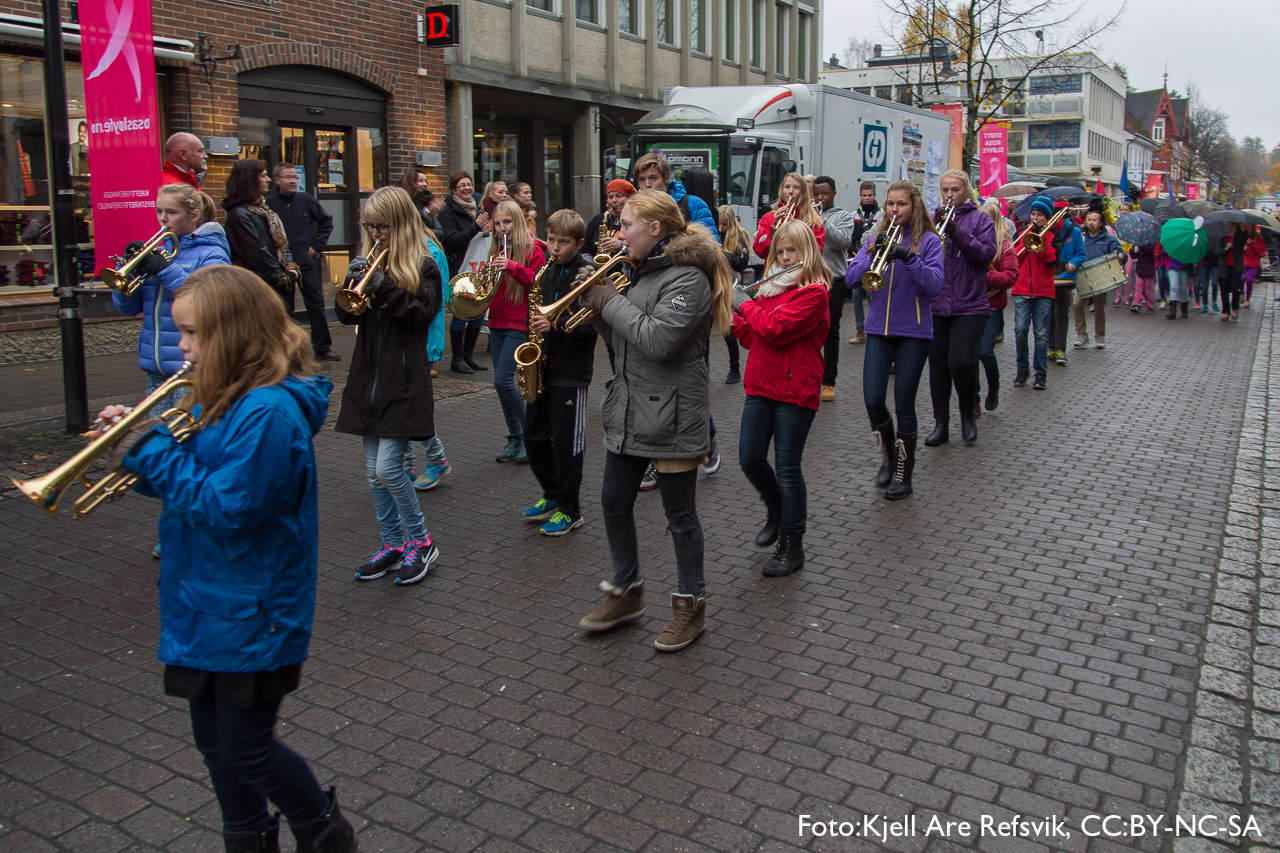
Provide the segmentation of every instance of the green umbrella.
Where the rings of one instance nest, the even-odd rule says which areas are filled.
[[[1180,218],[1167,220],[1161,227],[1160,241],[1166,253],[1175,260],[1184,264],[1198,263],[1207,254],[1209,239],[1203,227],[1203,218],[1197,217],[1193,219]]]

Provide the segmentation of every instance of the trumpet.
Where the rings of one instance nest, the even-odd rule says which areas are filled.
[[[349,287],[344,287],[335,294],[335,304],[351,315],[361,315],[371,307],[371,297],[365,290],[380,265],[385,265],[389,252],[389,248],[382,245],[381,241],[375,241],[373,248],[373,257],[366,265],[363,275],[357,283]]]
[[[944,241],[946,239],[945,234],[945,230],[949,225],[955,214],[956,206],[949,203],[943,209],[942,214],[939,221],[935,222],[935,226]]]
[[[143,274],[135,274],[136,267],[152,252],[156,252],[171,261],[178,251],[178,236],[163,227],[140,248],[137,253],[127,260],[121,255],[110,256],[119,266],[115,268],[103,268],[98,271],[99,279],[110,289],[127,296],[139,287],[147,276]],[[172,251],[165,248],[165,240],[172,240],[173,245]]]
[[[110,452],[131,430],[149,418],[150,409],[178,388],[191,386],[193,381],[189,376],[195,365],[185,361],[181,368],[158,388],[106,429],[103,435],[92,441],[67,461],[44,476],[25,480],[11,479],[15,486],[52,517],[56,518],[59,503],[70,486],[79,480],[89,487],[73,504],[73,516],[81,520],[104,501],[113,501],[125,493],[138,480],[138,475],[118,467],[93,484],[89,484],[85,473],[99,457]],[[175,407],[165,411],[160,417],[178,442],[185,442],[199,430],[196,420],[189,412]]]
[[[794,217],[796,205],[796,200],[790,200],[785,203],[780,203],[778,209],[775,213],[775,228],[780,226]]]
[[[619,293],[624,293],[631,283],[621,268],[625,266],[631,269],[635,269],[635,262],[624,254],[625,250],[619,250],[587,278],[565,295],[550,305],[536,306],[536,310],[554,325],[558,317],[568,309],[590,287],[599,285],[612,284]],[[583,307],[568,317],[563,326],[563,330],[568,333],[596,316],[595,310]]]
[[[1018,251],[1024,250],[1032,254],[1039,254],[1043,252],[1045,247],[1044,237],[1069,211],[1071,207],[1062,207],[1056,211],[1052,217],[1046,223],[1044,227],[1037,232],[1031,230],[1033,226],[1028,226],[1019,240]]]
[[[883,232],[885,239],[883,246],[873,259],[871,267],[862,275],[861,282],[863,288],[873,292],[882,289],[884,285],[884,275],[889,263],[888,257],[892,246],[898,243],[902,233],[902,225],[895,221]]]
[[[454,276],[448,283],[452,292],[448,305],[450,312],[460,320],[469,321],[482,317],[488,309],[495,294],[499,277],[499,273],[490,262],[486,262],[473,271],[463,271]],[[506,245],[503,237],[501,255],[506,258]]]

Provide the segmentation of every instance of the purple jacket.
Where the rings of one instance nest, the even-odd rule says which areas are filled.
[[[986,317],[990,314],[987,279],[988,268],[997,253],[994,226],[989,216],[978,209],[972,201],[959,206],[955,211],[953,222],[956,226],[952,234],[945,236],[943,244],[943,283],[941,293],[932,303],[932,315],[945,317],[974,315]]]
[[[867,291],[870,301],[864,330],[868,335],[933,339],[931,303],[942,290],[943,276],[942,243],[934,233],[925,233],[916,257],[908,263],[894,261],[887,267],[884,287],[878,291]],[[850,288],[861,286],[861,277],[870,268],[872,260],[866,248],[874,242],[875,233],[870,233],[846,272],[845,281]],[[910,228],[904,226],[900,242],[909,245],[911,240]]]

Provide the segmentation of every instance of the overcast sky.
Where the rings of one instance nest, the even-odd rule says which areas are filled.
[[[1135,90],[1159,89],[1167,61],[1170,87],[1185,95],[1189,79],[1197,80],[1207,101],[1228,115],[1234,137],[1261,136],[1269,152],[1280,142],[1280,102],[1274,57],[1276,40],[1280,33],[1280,0],[1230,0],[1221,4],[1194,0],[1129,0],[1127,13],[1118,26],[1099,36],[1098,52],[1105,60],[1125,64]],[[883,42],[888,51],[894,40],[882,25],[893,26],[883,0],[826,0],[824,4],[824,59],[840,52],[851,35]],[[1073,0],[1091,18],[1108,7],[1098,0]]]

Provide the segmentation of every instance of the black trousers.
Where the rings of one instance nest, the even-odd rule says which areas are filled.
[[[1049,329],[1049,350],[1065,351],[1069,322],[1068,318],[1073,299],[1074,284],[1070,285],[1055,285],[1055,294]]]
[[[961,412],[973,413],[976,402],[978,386],[977,366],[979,345],[989,316],[963,316],[945,317],[933,315],[934,334],[928,357],[931,399],[935,422],[949,423],[951,388],[954,383]]]
[[[850,289],[844,285],[843,280],[833,282],[829,296],[829,311],[830,325],[828,337],[824,345],[824,372],[821,385],[834,386],[836,382],[841,339],[840,327],[844,305],[850,296]],[[857,295],[861,298],[861,291]]]
[[[581,518],[580,493],[584,467],[587,387],[548,386],[534,403],[526,405],[526,418],[524,428],[524,441],[530,467],[543,490],[543,497],[549,501],[557,501],[560,510],[573,519]]]
[[[323,287],[318,267],[300,268],[301,277],[298,288],[301,292],[310,323],[313,350],[318,354],[330,350],[332,342],[325,311]],[[292,288],[288,291],[279,291],[287,311],[292,317],[295,301],[294,292]]]

